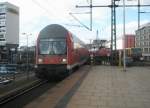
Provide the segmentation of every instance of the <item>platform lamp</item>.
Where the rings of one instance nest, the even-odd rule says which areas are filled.
[[[26,58],[27,56],[26,61],[27,66],[26,69],[27,75],[27,79],[29,79],[29,56],[28,43],[28,36],[33,35],[31,33],[27,34],[29,33],[22,33],[22,35],[25,35],[27,39],[27,53]]]

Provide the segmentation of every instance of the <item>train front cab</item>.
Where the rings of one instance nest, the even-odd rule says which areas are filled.
[[[40,36],[38,38],[36,52],[36,73],[37,77],[41,78],[45,78],[58,77],[62,75],[70,74],[70,73],[74,68],[79,66],[85,63],[89,56],[88,51],[84,46],[83,42],[82,42],[75,36],[70,33],[72,32],[70,32],[61,26],[57,25],[52,25],[48,26],[40,32]]]
[[[36,66],[37,66],[35,72],[36,72],[36,76],[40,78],[48,78],[48,79],[53,77],[60,76],[64,75],[65,70],[66,72],[67,62],[67,50],[66,39],[64,38],[58,39],[52,38],[54,39],[40,39],[38,44],[39,44],[37,48]]]

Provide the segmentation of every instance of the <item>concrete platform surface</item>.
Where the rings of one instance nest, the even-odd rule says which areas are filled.
[[[28,108],[150,108],[150,67],[129,67],[126,72],[122,71],[123,68],[121,68],[113,66],[94,66],[90,67],[88,66],[84,66],[86,67],[82,67],[80,71],[76,72],[72,75],[50,90],[38,99],[25,107]]]
[[[68,77],[54,86],[54,87],[50,89],[42,95],[35,100],[23,107],[26,108],[61,108],[65,107],[70,100],[71,98],[78,88],[83,80],[86,76],[89,70],[90,70],[90,66],[85,66],[83,67],[82,67],[77,71],[72,74]]]
[[[107,66],[93,66],[91,70],[79,88],[71,99],[69,103],[67,104],[67,108],[150,108],[150,67],[128,67],[126,72],[122,72],[122,68]]]

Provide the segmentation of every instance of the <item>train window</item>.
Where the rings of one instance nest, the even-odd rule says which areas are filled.
[[[49,52],[49,42],[47,41],[41,41],[40,44],[40,48],[39,46],[40,50],[40,54],[48,54]]]
[[[80,48],[84,48],[85,46],[83,42],[77,37],[73,35],[73,37],[74,49]]]
[[[64,41],[57,41],[53,42],[53,48],[54,54],[65,54],[66,52],[66,42]]]
[[[56,39],[58,40],[52,39],[54,40],[44,40],[46,41],[42,40],[40,42],[40,47],[39,45],[40,53],[40,54],[55,55],[66,54],[66,41],[64,39],[60,40]]]

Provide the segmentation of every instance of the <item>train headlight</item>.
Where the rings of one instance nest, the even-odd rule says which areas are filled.
[[[43,59],[39,58],[38,61],[40,63],[44,62],[43,61]]]
[[[64,57],[62,60],[63,63],[66,63],[67,61]]]

